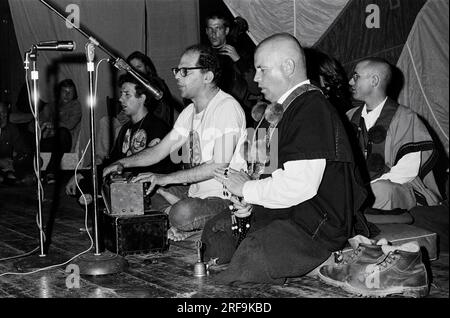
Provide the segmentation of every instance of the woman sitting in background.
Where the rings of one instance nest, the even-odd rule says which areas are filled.
[[[58,84],[56,92],[56,104],[44,104],[40,110],[39,115],[39,119],[41,134],[40,152],[52,152],[49,163],[46,169],[47,171],[46,179],[47,183],[54,183],[55,179],[55,175],[59,168],[64,153],[72,152],[76,144],[80,130],[82,113],[81,105],[77,98],[77,91],[74,82],[70,79],[65,79]],[[28,128],[34,134],[34,121],[30,121]],[[34,135],[31,141],[29,142],[34,142]]]
[[[352,107],[350,89],[348,82],[349,82],[345,71],[341,64],[337,60],[318,50],[309,48],[305,50],[308,78],[319,86],[326,97],[330,102],[338,111],[342,118],[346,118],[345,114]]]
[[[158,100],[152,98],[151,103],[154,104],[151,109],[154,109],[153,113],[158,117],[163,120],[171,127],[173,126],[174,116],[174,110],[181,112],[183,108],[173,97],[166,83],[158,75],[155,67],[151,59],[146,55],[136,50],[135,52],[131,53],[126,60],[129,65],[150,82],[151,85],[155,86],[161,90],[163,94],[162,99]]]

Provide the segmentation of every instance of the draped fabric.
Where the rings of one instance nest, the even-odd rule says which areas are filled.
[[[409,107],[420,115],[436,133],[448,156],[449,152],[448,120],[449,102],[448,83],[448,72],[449,52],[448,48],[449,8],[448,0],[351,0],[345,1],[318,0],[223,0],[234,16],[241,16],[247,20],[249,25],[249,34],[256,44],[269,35],[279,32],[288,32],[296,36],[304,47],[313,47],[337,59],[349,74],[361,59],[371,56],[381,57],[398,67],[402,74],[395,70],[391,95],[401,103]],[[368,27],[367,22],[376,20],[377,16],[380,27]]]
[[[245,18],[249,25],[249,31],[253,40],[258,43],[272,33],[287,32],[297,37],[302,45],[307,46],[312,46],[330,26],[346,5],[349,0],[335,0],[331,1],[323,0],[275,0],[271,1],[261,0],[224,0],[229,9],[235,16],[239,15]]]
[[[151,56],[160,77],[165,80],[174,96],[180,98],[176,85],[169,68],[176,65],[184,48],[199,41],[198,28],[198,0],[130,0],[126,1],[112,0],[65,0],[51,1],[47,2],[67,17],[71,12],[65,12],[69,5],[78,5],[80,15],[80,27],[116,56],[125,58],[133,51],[141,51]],[[54,89],[58,82],[66,78],[71,78],[75,83],[83,110],[79,151],[83,150],[89,139],[90,135],[88,95],[89,89],[88,73],[86,67],[85,44],[89,41],[75,29],[66,27],[66,22],[39,1],[21,0],[9,0],[10,7],[20,51],[22,55],[34,44],[42,41],[57,40],[73,40],[77,47],[71,52],[39,51],[37,63],[39,74],[39,91],[42,101],[51,102],[54,98]],[[106,96],[113,97],[117,95],[116,76],[118,71],[108,63],[102,62],[98,69],[97,101],[95,110],[96,122],[107,113],[106,104]],[[108,56],[98,46],[95,50],[95,63]]]
[[[400,93],[399,102],[408,106],[423,117],[433,128],[443,143],[448,157],[449,151],[449,88],[449,4],[447,0],[432,0],[427,2],[418,15],[409,35],[399,59],[397,66],[403,73],[406,84]]]

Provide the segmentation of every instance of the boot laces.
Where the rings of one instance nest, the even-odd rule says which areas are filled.
[[[366,268],[366,270],[365,270],[367,274],[370,274],[376,271],[380,272],[381,271],[385,270],[387,268],[395,261],[399,258],[398,254],[393,252],[389,252],[387,256],[381,261],[379,263],[373,264],[369,264]]]
[[[343,265],[347,264],[352,263],[352,261],[360,255],[362,251],[362,249],[359,245],[356,249],[354,249],[352,253],[345,259],[342,262]]]

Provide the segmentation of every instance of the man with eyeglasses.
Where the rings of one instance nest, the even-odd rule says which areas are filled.
[[[132,181],[137,182],[151,182],[148,193],[156,189],[156,193],[152,197],[152,208],[168,213],[171,226],[168,233],[169,240],[182,240],[201,229],[207,220],[229,206],[230,202],[224,195],[223,186],[214,179],[214,170],[220,167],[227,167],[230,163],[238,169],[245,168],[245,161],[234,152],[246,139],[246,125],[244,112],[238,102],[230,95],[222,91],[217,84],[220,79],[221,71],[217,56],[209,46],[195,45],[186,49],[181,58],[178,67],[172,69],[182,97],[192,101],[180,114],[171,131],[153,148],[144,150],[138,154],[120,160],[105,169],[103,175],[119,171],[124,168],[150,166],[170,154],[174,162],[181,147],[183,155],[183,162],[189,163],[189,168],[168,174],[158,174],[150,172],[140,174]]]
[[[215,12],[205,18],[206,24],[206,34],[211,46],[219,56],[222,72],[222,78],[218,86],[224,91],[236,98],[243,108],[245,112],[248,126],[252,124],[251,110],[256,101],[262,99],[261,93],[257,86],[253,81],[254,72],[253,65],[253,51],[250,52],[248,48],[244,50],[242,44],[239,50],[236,44],[227,43],[227,37],[230,33],[230,24],[227,18],[220,13]]]
[[[354,99],[365,102],[363,106],[353,108],[346,113],[348,117],[356,129],[359,143],[366,161],[370,184],[374,197],[371,208],[382,210],[404,209],[408,210],[416,206],[418,202],[424,205],[434,205],[438,204],[437,189],[432,172],[436,157],[435,148],[431,137],[425,126],[416,114],[408,108],[399,104],[387,96],[387,92],[392,76],[392,69],[388,62],[380,58],[367,58],[357,64],[349,82]]]

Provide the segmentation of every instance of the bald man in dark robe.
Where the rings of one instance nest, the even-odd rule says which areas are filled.
[[[248,234],[236,249],[236,240],[231,231],[230,211],[225,211],[208,222],[201,237],[205,245],[205,260],[215,259],[218,264],[230,263],[227,269],[216,276],[217,281],[224,284],[257,283],[284,283],[287,278],[305,275],[327,260],[331,253],[342,248],[354,233],[354,222],[359,208],[367,195],[360,182],[345,129],[334,107],[328,102],[319,89],[308,81],[303,50],[296,38],[288,34],[280,33],[263,40],[258,46],[255,53],[255,80],[268,101],[279,104],[278,108],[282,115],[277,118],[266,118],[267,122],[261,127],[268,127],[270,149],[279,149],[275,155],[277,162],[276,169],[264,179],[252,180],[245,172],[220,169],[216,170],[215,177],[239,200],[237,215],[243,211],[251,211],[251,225]]]

